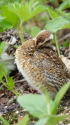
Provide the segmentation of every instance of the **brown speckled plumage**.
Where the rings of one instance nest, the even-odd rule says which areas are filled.
[[[70,77],[66,68],[66,67],[59,57],[57,55],[50,47],[46,46],[45,47],[45,43],[38,47],[36,44],[36,40],[38,44],[39,44],[37,40],[38,36],[37,35],[36,39],[31,39],[23,43],[24,44],[20,46],[17,50],[15,54],[16,59],[16,63],[19,70],[26,79],[27,80],[29,85],[33,88],[37,90],[41,93],[42,91],[41,84],[44,84],[49,91],[53,93],[56,93],[61,87],[62,86],[67,82]],[[39,34],[39,38],[40,36],[41,34],[43,37],[43,35],[45,31],[43,33]],[[39,42],[41,42],[40,40]],[[42,42],[43,44],[43,41]]]

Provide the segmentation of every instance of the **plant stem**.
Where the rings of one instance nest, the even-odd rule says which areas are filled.
[[[2,70],[4,74],[6,81],[7,83],[8,81],[7,77],[8,77],[3,67],[1,67]]]
[[[18,28],[19,35],[21,40],[21,44],[22,43],[24,42],[23,29],[23,22],[21,20]]]
[[[14,90],[9,90],[12,92],[17,96],[21,95],[21,93],[17,92]]]
[[[60,55],[60,53],[58,41],[56,34],[55,32],[54,37],[54,41],[55,41],[58,54],[59,57]]]
[[[13,90],[10,90],[12,92],[17,96],[21,95],[21,93],[17,92],[16,91],[12,89]],[[3,80],[0,82],[9,90],[9,88]]]

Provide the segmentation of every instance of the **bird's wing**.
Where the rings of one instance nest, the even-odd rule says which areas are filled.
[[[67,70],[65,66],[61,60],[52,50],[46,49],[42,49],[35,51],[35,52],[31,60],[31,65],[38,70],[40,70],[43,74],[43,78],[44,76],[43,80],[44,78],[46,82],[49,81],[47,82],[52,83],[52,85],[56,87],[58,89],[66,82],[67,76]]]

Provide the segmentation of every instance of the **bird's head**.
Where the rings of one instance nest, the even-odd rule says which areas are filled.
[[[39,33],[38,34],[36,37],[36,44],[35,42],[36,46],[38,46],[39,47],[45,44],[46,42],[46,44],[50,42],[53,38],[53,34],[50,32],[46,30],[44,30]]]

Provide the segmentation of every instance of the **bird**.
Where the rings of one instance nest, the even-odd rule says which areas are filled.
[[[6,63],[6,67],[10,70],[14,70],[16,67],[15,63],[14,62],[14,58],[15,60],[14,54],[16,50],[16,46],[22,45],[21,44],[21,40],[19,36],[18,31],[16,29],[12,28],[12,29],[7,30],[1,33],[0,34],[0,43],[2,43],[4,41],[6,43],[3,51],[1,55],[1,59],[2,63],[3,61]],[[24,40],[27,40],[32,37],[28,34],[24,32],[23,33]]]
[[[65,65],[56,53],[52,48],[52,47],[49,46],[49,44],[52,40],[53,38],[53,34],[50,32],[46,30],[42,30],[42,31],[38,33],[38,35],[34,38],[30,39],[26,41],[16,50],[15,55],[15,62],[19,71],[24,77],[27,81],[29,86],[33,88],[33,89],[38,91],[38,93],[43,93],[42,85],[44,85],[47,90],[48,90],[52,97],[56,95],[56,94],[64,84],[66,84],[69,79],[70,81],[70,76],[68,71]]]

